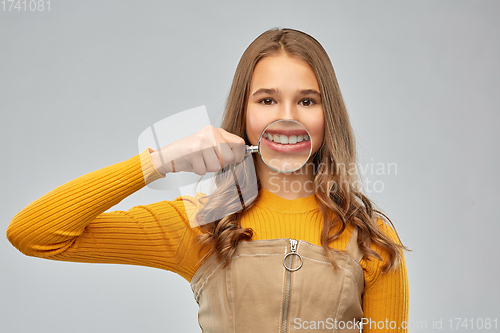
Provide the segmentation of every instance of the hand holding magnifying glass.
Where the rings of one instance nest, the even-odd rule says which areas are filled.
[[[245,157],[252,153],[258,152],[266,165],[278,172],[292,172],[301,168],[308,160],[312,151],[311,139],[309,133],[303,125],[296,121],[290,120],[277,120],[266,127],[262,132],[257,146],[247,146],[242,138],[219,128],[208,126],[196,133],[166,146],[151,154],[153,162],[158,171],[164,174],[171,172],[178,172],[182,171],[193,172],[199,175],[203,175],[209,172],[215,172],[229,164],[242,162]]]

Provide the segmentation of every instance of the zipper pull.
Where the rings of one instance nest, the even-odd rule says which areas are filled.
[[[290,244],[291,252],[288,252],[285,256],[283,260],[283,264],[286,269],[291,272],[297,271],[298,270],[302,267],[303,261],[301,255],[296,252],[298,241],[294,239],[290,239]],[[286,265],[286,261],[287,257],[295,255],[299,257],[300,261],[300,265],[296,268],[291,268],[292,261],[292,257],[290,258],[289,263],[290,267]]]

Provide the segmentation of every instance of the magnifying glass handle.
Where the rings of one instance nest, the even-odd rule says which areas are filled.
[[[258,146],[246,146],[245,153],[245,157],[252,153],[258,152]]]

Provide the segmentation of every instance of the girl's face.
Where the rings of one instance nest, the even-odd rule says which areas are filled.
[[[305,61],[282,54],[274,56],[269,56],[260,60],[255,67],[250,87],[250,95],[248,100],[246,116],[246,134],[252,145],[257,145],[262,131],[272,122],[279,119],[289,119],[297,121],[305,126],[311,137],[312,145],[311,157],[317,151],[323,142],[324,130],[324,113],[319,86],[312,68]]]

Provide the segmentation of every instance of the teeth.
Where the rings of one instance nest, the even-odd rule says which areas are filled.
[[[292,135],[289,137],[285,135],[281,134],[281,135],[264,133],[263,137],[271,141],[273,141],[277,143],[286,144],[296,144],[296,143],[309,140],[309,136],[307,135],[301,135],[295,136],[297,135]]]

